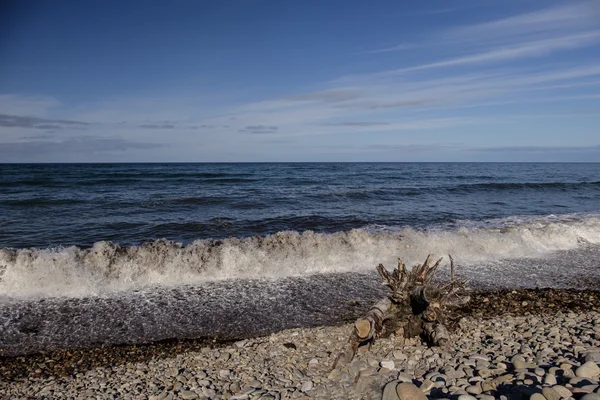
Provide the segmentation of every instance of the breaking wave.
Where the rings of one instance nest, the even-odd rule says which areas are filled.
[[[344,272],[369,273],[378,262],[391,267],[399,256],[410,264],[420,261],[429,252],[439,255],[453,254],[458,262],[465,265],[480,265],[506,259],[545,257],[556,251],[576,249],[587,244],[600,244],[600,219],[596,216],[552,216],[526,219],[513,217],[484,223],[470,223],[464,220],[458,229],[433,229],[420,231],[410,228],[398,228],[393,232],[388,226],[331,233],[298,232],[286,231],[262,237],[230,238],[223,240],[198,240],[187,245],[161,240],[128,247],[105,241],[95,243],[91,248],[70,247],[47,249],[0,249],[0,293],[9,298],[66,296],[75,297],[130,290],[145,286],[164,286],[197,283],[216,280],[246,278],[270,278]]]

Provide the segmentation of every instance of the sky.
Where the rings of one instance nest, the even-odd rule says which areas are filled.
[[[0,18],[0,162],[222,162],[379,161],[600,161],[600,0],[396,1],[313,0],[117,1],[5,0]]]

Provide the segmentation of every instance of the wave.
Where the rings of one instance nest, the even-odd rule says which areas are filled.
[[[115,178],[119,179],[124,178],[134,178],[141,179],[150,178],[154,179],[158,178],[162,179],[179,178],[223,178],[236,177],[253,176],[253,173],[235,172],[236,173],[216,172],[167,172],[146,171],[142,172],[126,172],[104,173],[88,175],[88,177],[95,178]]]
[[[583,187],[600,187],[600,181],[595,181],[591,182],[529,182],[515,183],[517,182],[490,183],[463,184],[448,188],[449,191],[455,191],[470,190],[474,189],[479,190],[483,189],[500,190],[529,189],[541,189],[545,190],[552,189],[562,189],[560,190],[573,189]]]
[[[520,183],[512,182],[480,183],[434,186],[425,187],[411,186],[389,188],[343,190],[312,194],[307,197],[322,199],[356,199],[358,200],[390,196],[399,197],[409,197],[434,194],[444,191],[449,193],[462,194],[482,193],[496,191],[533,190],[559,190],[561,191],[574,190],[582,188],[600,188],[600,181],[592,182],[530,182]]]
[[[231,199],[221,196],[206,196],[204,197],[185,197],[179,198],[172,200],[172,204],[197,205],[207,205],[222,204],[227,202]]]
[[[87,202],[85,200],[73,199],[56,199],[44,197],[34,198],[15,200],[8,200],[0,201],[0,204],[12,206],[22,207],[35,206],[46,206],[65,205],[82,204]]]
[[[232,238],[221,240],[198,240],[187,245],[165,240],[151,241],[138,246],[125,247],[109,242],[97,242],[90,248],[71,247],[48,249],[0,249],[0,292],[9,297],[87,296],[132,289],[150,285],[167,286],[237,278],[271,278],[345,272],[367,273],[380,262],[392,267],[399,256],[410,264],[418,262],[429,252],[439,255],[452,254],[462,265],[477,265],[505,259],[544,257],[556,251],[574,249],[586,244],[600,244],[600,220],[595,216],[580,217],[572,216],[538,218],[527,220],[515,218],[496,221],[492,226],[463,224],[460,229],[419,231],[409,228],[400,229],[396,232],[361,229],[327,234],[323,233],[286,231],[262,237]]]

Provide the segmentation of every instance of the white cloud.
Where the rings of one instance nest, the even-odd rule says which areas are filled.
[[[595,25],[593,14],[597,12],[591,1],[571,1],[568,3],[556,5],[551,7],[495,20],[457,28],[443,33],[444,37],[451,40],[496,40],[503,37],[508,38],[516,36],[547,34],[553,34],[564,31],[570,31],[587,28]]]
[[[600,30],[595,30],[563,37],[547,39],[517,44],[517,45],[494,48],[490,50],[446,60],[428,63],[411,67],[403,68],[385,72],[384,75],[395,74],[399,74],[435,68],[448,67],[452,67],[464,65],[496,62],[527,58],[533,58],[543,56],[557,51],[575,49],[595,45],[600,41]]]

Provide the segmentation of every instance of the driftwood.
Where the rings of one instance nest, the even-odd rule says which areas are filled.
[[[435,273],[441,263],[442,257],[431,266],[432,257],[431,253],[422,265],[417,263],[409,273],[400,258],[397,267],[392,273],[382,265],[377,266],[378,273],[384,279],[384,283],[389,289],[387,296],[373,305],[364,317],[359,318],[354,325],[353,331],[345,347],[335,360],[334,367],[339,363],[348,363],[353,359],[360,345],[366,344],[370,346],[376,339],[389,336],[393,334],[407,338],[420,336],[431,345],[442,345],[449,340],[449,324],[452,319],[452,309],[466,304],[470,298],[463,293],[467,281],[454,279],[454,260],[450,255],[451,282],[441,284],[432,282]]]

